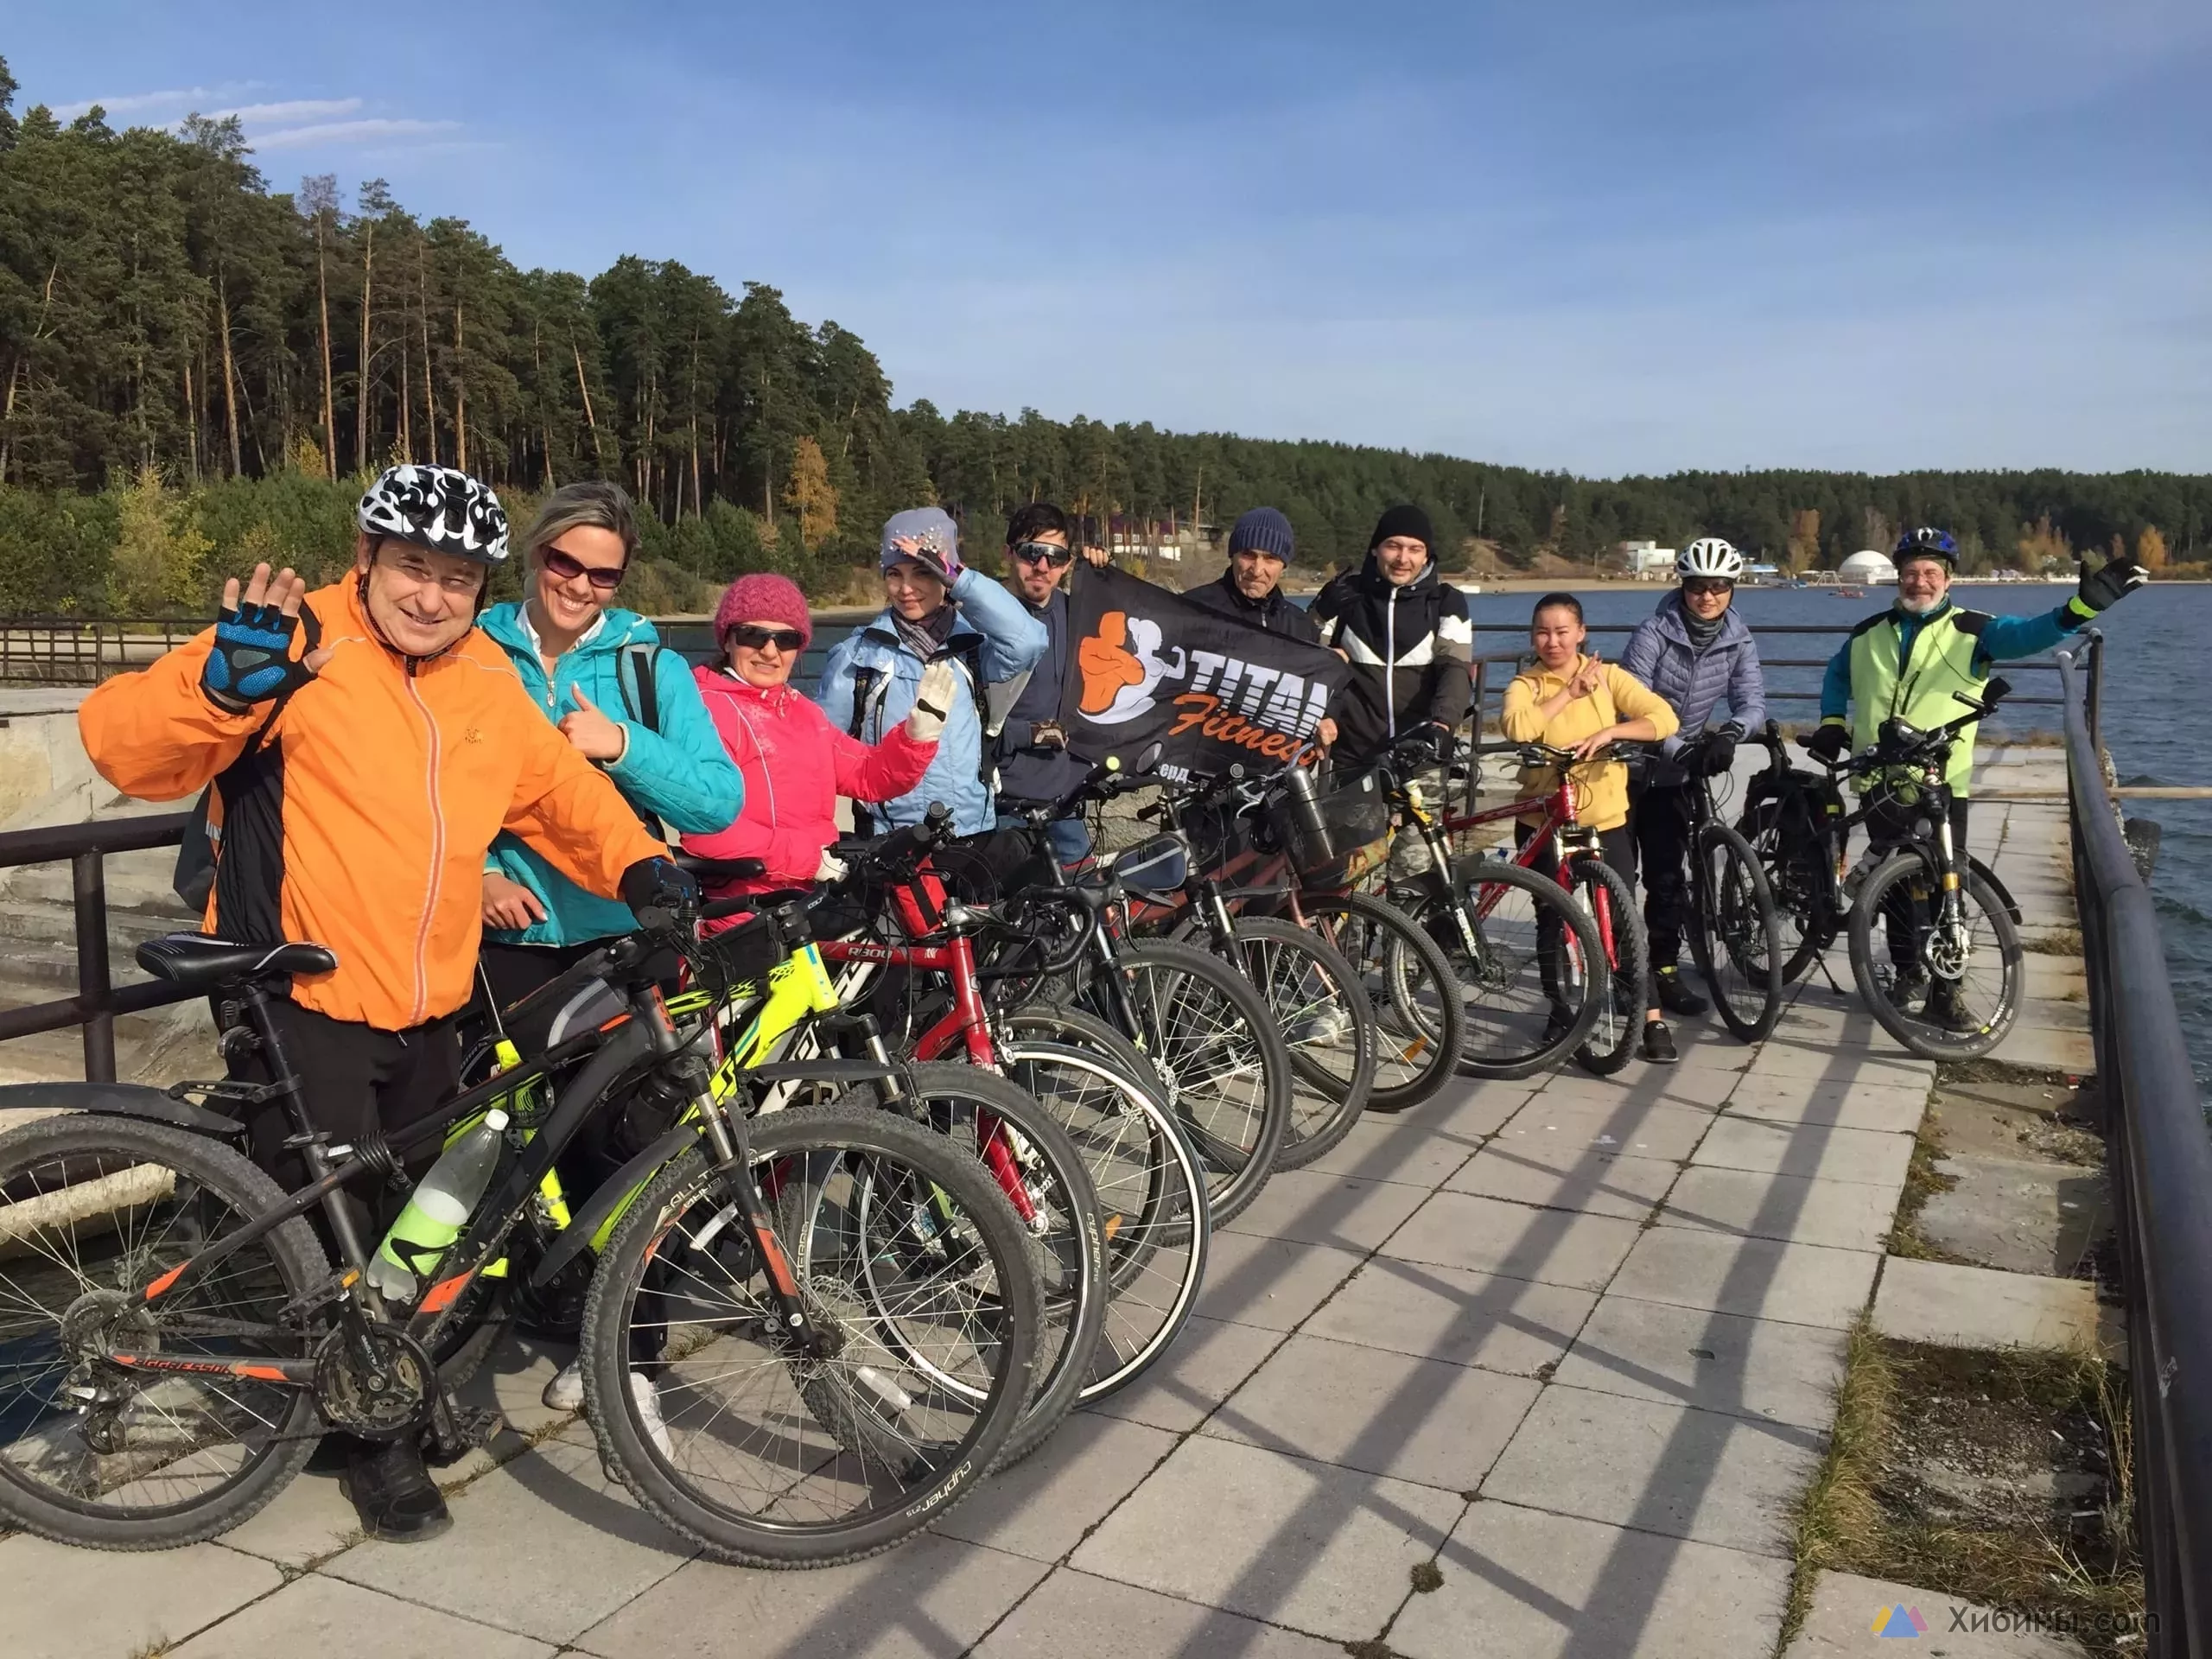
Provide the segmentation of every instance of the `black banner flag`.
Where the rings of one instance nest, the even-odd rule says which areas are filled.
[[[1172,776],[1192,771],[1218,773],[1233,762],[1281,761],[1308,738],[1350,679],[1350,668],[1335,652],[1240,622],[1122,572],[1108,568],[1085,572],[1070,600],[1074,670],[1063,687],[1059,719],[1074,753],[1094,762],[1111,755],[1128,760],[1157,741],[1161,746],[1160,769]]]

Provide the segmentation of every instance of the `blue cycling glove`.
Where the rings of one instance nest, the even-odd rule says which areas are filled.
[[[221,611],[214,631],[213,645],[203,669],[200,686],[211,702],[236,715],[311,680],[314,673],[290,653],[300,624],[297,615],[288,615],[277,605],[244,603]]]

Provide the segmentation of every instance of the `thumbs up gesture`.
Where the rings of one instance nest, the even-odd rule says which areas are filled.
[[[571,694],[577,708],[563,716],[557,723],[563,735],[580,753],[591,760],[610,765],[620,761],[626,751],[627,734],[624,727],[599,710],[585,696],[580,687],[571,685]]]

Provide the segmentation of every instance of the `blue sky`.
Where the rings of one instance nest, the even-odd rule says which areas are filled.
[[[0,38],[27,103],[107,103],[118,124],[238,108],[272,184],[330,170],[345,187],[380,174],[413,211],[467,217],[518,262],[594,271],[626,251],[781,288],[800,316],[837,319],[877,350],[901,400],[1386,444],[1602,475],[1706,466],[2212,467],[2212,8],[2200,0],[1798,0],[1426,5],[1351,3],[1039,5],[416,3],[188,7],[145,0],[15,0]]]

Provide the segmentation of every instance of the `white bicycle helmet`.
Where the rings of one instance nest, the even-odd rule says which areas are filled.
[[[1700,577],[1734,582],[1740,579],[1745,568],[1744,557],[1729,542],[1719,537],[1707,537],[1695,539],[1682,552],[1677,562],[1677,576],[1683,578]]]
[[[487,486],[454,468],[432,465],[400,464],[387,468],[361,498],[357,516],[358,528],[372,536],[396,537],[434,550],[493,566],[503,563],[508,556],[509,522],[494,492]]]

